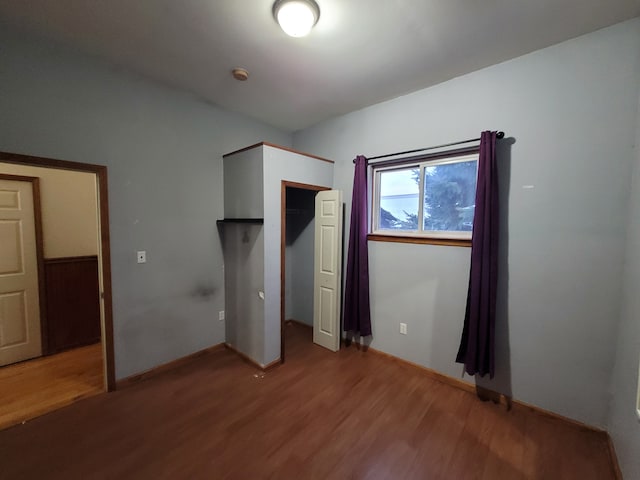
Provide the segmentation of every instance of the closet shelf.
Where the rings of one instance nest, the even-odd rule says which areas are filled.
[[[261,224],[265,223],[263,218],[223,218],[225,219],[220,219],[215,222],[218,224],[234,223],[253,224]]]

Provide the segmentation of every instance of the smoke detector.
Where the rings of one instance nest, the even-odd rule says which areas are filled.
[[[246,69],[242,68],[235,68],[232,70],[232,74],[235,79],[239,81],[245,81],[249,78],[249,73]]]

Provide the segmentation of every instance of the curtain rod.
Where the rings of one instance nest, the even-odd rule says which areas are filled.
[[[464,144],[469,143],[476,142],[482,140],[479,138],[475,138],[462,141],[455,142],[434,146],[399,152],[376,156],[368,158],[367,157],[367,161],[379,159],[399,155],[404,155],[419,152],[441,148]],[[505,135],[503,131],[498,131],[496,135],[496,139],[502,139]],[[355,158],[352,162],[355,163]]]

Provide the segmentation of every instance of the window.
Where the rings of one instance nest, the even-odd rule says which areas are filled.
[[[391,165],[387,162],[372,165],[373,177],[371,239],[396,241],[403,238],[407,241],[424,240],[420,243],[449,243],[465,245],[470,244],[475,204],[478,152],[442,154],[399,162],[395,161]],[[437,240],[449,240],[453,242],[437,242]]]

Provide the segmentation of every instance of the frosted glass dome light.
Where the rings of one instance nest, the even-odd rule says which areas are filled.
[[[317,23],[320,13],[319,8],[316,2],[312,0],[277,0],[273,6],[273,14],[283,31],[287,34],[293,37],[302,37],[308,35],[313,27]]]

